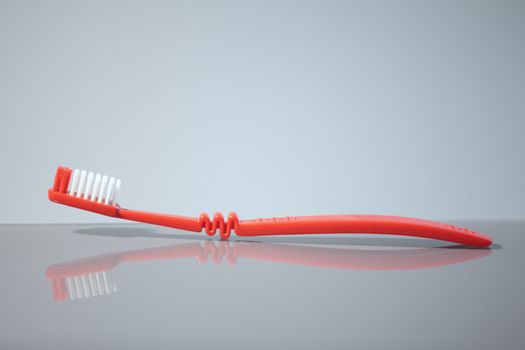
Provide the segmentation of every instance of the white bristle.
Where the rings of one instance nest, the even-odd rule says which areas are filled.
[[[71,178],[70,185],[69,195],[74,195],[77,190],[78,186],[78,182],[80,173],[79,169],[75,169]]]
[[[104,204],[108,205],[110,201],[112,195],[114,191],[115,179],[114,177],[110,177],[108,186],[107,190]]]
[[[98,198],[97,202],[101,204],[104,199],[104,196],[106,192],[106,189],[108,180],[108,176],[104,175],[102,178],[101,183],[100,192],[99,190]]]
[[[122,183],[123,182],[119,179],[116,179],[115,186],[115,188],[112,195],[111,200],[112,205],[115,206],[116,204],[116,202],[117,196],[121,187]]]
[[[86,199],[88,199],[91,195],[92,188],[93,186],[94,174],[93,172],[89,172],[87,176],[86,187],[85,189],[83,198]]]
[[[75,196],[80,197],[82,196],[84,191],[87,174],[88,173],[84,170],[82,170],[80,174],[80,178],[78,188],[77,195]]]
[[[100,271],[102,272],[91,273],[86,275],[66,277],[66,284],[70,300],[94,297],[113,293],[118,291],[118,288],[114,280],[113,271]]]
[[[100,174],[96,174],[95,176],[93,188],[92,192],[91,201],[95,201],[96,197],[97,198],[100,188],[101,180],[101,176]]]

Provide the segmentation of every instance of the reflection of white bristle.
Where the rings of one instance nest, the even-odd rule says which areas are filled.
[[[116,198],[121,187],[122,181],[114,177],[109,177],[105,175],[97,174],[83,170],[75,169],[72,174],[69,186],[69,195],[88,200],[109,205],[116,206]]]
[[[112,294],[118,290],[116,283],[115,283],[112,271],[102,271],[85,275],[66,277],[66,284],[70,301],[71,300],[82,299],[102,295]]]

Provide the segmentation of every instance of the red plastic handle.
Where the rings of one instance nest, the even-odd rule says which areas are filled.
[[[199,218],[155,213],[126,209],[85,200],[68,195],[65,191],[58,191],[54,187],[48,191],[49,199],[55,202],[106,215],[123,219],[170,227],[189,231],[200,232],[204,229],[208,235],[214,235],[218,229],[221,239],[229,239],[232,229],[240,236],[254,236],[271,235],[361,233],[386,234],[419,237],[447,241],[465,245],[485,247],[493,243],[489,236],[456,226],[432,221],[404,217],[372,215],[337,215],[315,216],[281,217],[240,221],[235,213],[230,213],[226,221],[221,213],[216,213],[211,221],[207,214],[201,214]]]
[[[362,233],[385,234],[419,237],[453,242],[466,245],[479,246],[485,247],[493,243],[490,237],[470,230],[452,225],[420,219],[392,216],[366,215],[337,215],[315,216],[279,217],[250,220],[238,220],[235,213],[231,213],[225,223],[221,214],[217,213],[211,221],[205,213],[198,218],[166,215],[122,209],[118,211],[121,218],[198,232],[204,228],[209,235],[213,235],[218,229],[222,239],[228,239],[233,229],[240,236],[286,235],[303,234],[358,234]]]
[[[241,236],[293,234],[338,233],[365,233],[401,235],[449,241],[467,245],[480,246],[489,246],[492,242],[491,238],[485,235],[474,232],[468,229],[442,223],[419,219],[394,216],[366,215],[329,215],[325,216],[313,216],[291,217],[241,221],[236,233]]]

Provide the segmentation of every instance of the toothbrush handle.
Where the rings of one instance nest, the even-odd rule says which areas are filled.
[[[492,241],[490,237],[470,230],[452,225],[431,221],[404,217],[372,215],[328,215],[320,216],[285,217],[265,219],[245,220],[239,222],[236,232],[239,236],[256,236],[263,235],[343,233],[362,233],[387,234],[418,237],[448,241],[468,245],[485,247],[490,245]]]
[[[234,213],[230,214],[226,221],[218,212],[211,221],[206,214],[202,214],[199,218],[153,213],[119,208],[117,216],[124,219],[159,225],[191,231],[199,232],[205,229],[208,235],[213,235],[218,230],[222,239],[228,239],[232,230],[239,236],[289,235],[300,234],[335,234],[339,233],[352,234],[383,234],[409,236],[447,241],[465,245],[485,247],[493,243],[489,236],[456,226],[437,222],[419,219],[393,216],[367,215],[334,215],[314,216],[282,217],[248,220],[238,220]]]

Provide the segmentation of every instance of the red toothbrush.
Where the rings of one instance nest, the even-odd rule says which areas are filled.
[[[489,236],[456,226],[432,221],[404,217],[373,215],[334,215],[262,218],[251,220],[238,220],[236,213],[230,213],[226,221],[221,213],[216,213],[211,221],[205,212],[198,217],[192,217],[155,213],[121,208],[116,201],[117,195],[122,183],[120,179],[77,169],[73,171],[66,167],[58,167],[52,188],[48,190],[48,196],[51,201],[109,216],[128,220],[164,226],[195,232],[201,232],[204,228],[208,235],[212,236],[219,230],[220,238],[229,239],[232,229],[240,236],[311,234],[361,233],[386,234],[419,237],[447,241],[472,246],[485,247],[491,245],[492,241]]]

